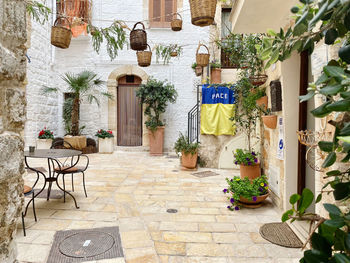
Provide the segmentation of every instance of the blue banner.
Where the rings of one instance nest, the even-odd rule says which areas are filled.
[[[235,102],[234,90],[227,87],[221,86],[215,87],[211,87],[207,84],[202,86],[202,104],[215,104],[219,103],[226,104],[234,104]]]

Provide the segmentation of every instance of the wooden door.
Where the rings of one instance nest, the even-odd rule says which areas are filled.
[[[142,146],[142,107],[139,100],[136,96],[136,90],[138,87],[138,85],[132,84],[118,84],[117,98],[118,96],[117,103],[118,107],[117,111],[117,126],[118,124],[117,133],[117,142],[119,146]]]

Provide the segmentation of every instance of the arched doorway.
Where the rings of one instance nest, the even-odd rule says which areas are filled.
[[[118,85],[117,88],[117,146],[142,146],[142,107],[139,100],[136,96],[136,91],[142,81],[140,77],[133,75],[125,75],[117,80]]]

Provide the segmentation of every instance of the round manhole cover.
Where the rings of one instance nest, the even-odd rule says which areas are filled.
[[[69,236],[60,242],[59,247],[60,252],[64,255],[69,257],[80,258],[92,257],[97,256],[104,253],[110,249],[111,249],[115,242],[114,237],[107,233],[102,232],[98,231],[87,231],[85,232],[77,233]]]
[[[176,209],[167,209],[167,212],[170,213],[176,213],[179,211]]]

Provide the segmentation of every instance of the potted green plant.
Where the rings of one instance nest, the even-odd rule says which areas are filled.
[[[236,149],[235,153],[234,154],[234,161],[235,165],[240,165],[240,175],[242,179],[247,178],[251,179],[249,180],[253,180],[258,177],[259,177],[261,173],[260,168],[260,164],[257,153],[253,151],[251,151],[240,149]]]
[[[262,109],[262,112],[265,114],[261,116],[261,117],[265,126],[271,129],[276,129],[277,125],[277,115],[275,115],[271,113],[271,109],[267,109],[267,110]]]
[[[146,127],[150,130],[149,136],[150,150],[151,155],[163,155],[164,129],[164,124],[161,120],[161,114],[165,112],[167,107],[168,103],[175,103],[177,96],[177,92],[174,86],[166,81],[160,81],[150,77],[146,83],[140,85],[136,92],[136,96],[140,99],[140,103],[145,105],[145,109],[144,112],[148,119],[145,122]]]
[[[220,84],[221,82],[221,66],[220,62],[215,59],[210,63],[211,74],[210,75],[211,79],[211,83],[216,84]]]
[[[112,99],[112,95],[110,93],[99,90],[106,83],[100,79],[96,74],[90,71],[83,71],[77,74],[70,73],[66,73],[62,76],[62,80],[68,84],[68,91],[72,94],[71,117],[70,134],[65,136],[64,140],[68,142],[76,149],[82,149],[86,147],[86,136],[83,136],[80,134],[82,127],[79,126],[79,113],[81,100],[85,97],[89,103],[92,103],[93,101],[99,105],[99,99],[95,96],[96,92],[108,98],[108,99]],[[44,87],[43,92],[46,93],[57,92],[60,90],[57,88]]]
[[[228,188],[223,189],[223,193],[231,195],[228,198],[230,205],[226,207],[231,211],[235,210],[239,210],[241,206],[249,208],[257,208],[262,206],[263,204],[262,202],[267,198],[269,194],[268,190],[269,188],[267,179],[265,175],[263,175],[251,181],[247,177],[243,179],[237,176],[232,179],[225,178],[228,184]]]
[[[202,67],[200,66],[195,62],[194,62],[191,67],[192,67],[192,68],[194,71],[196,75],[197,76],[201,76],[202,74]]]
[[[98,137],[98,145],[99,153],[113,153],[114,151],[114,136],[112,131],[111,130],[107,130],[101,129],[97,131],[95,135],[96,136]]]
[[[36,141],[36,148],[39,149],[50,149],[51,146],[54,138],[53,132],[45,127],[39,132],[38,137]]]
[[[185,168],[192,169],[196,167],[197,165],[198,153],[199,143],[190,143],[187,136],[184,136],[181,132],[179,136],[179,137],[175,143],[174,148],[175,152],[179,155],[181,152],[181,163]]]
[[[264,88],[258,88],[255,95],[256,97],[256,102],[257,106],[264,109],[265,110],[267,110],[268,104],[268,98],[266,94],[266,89]]]

